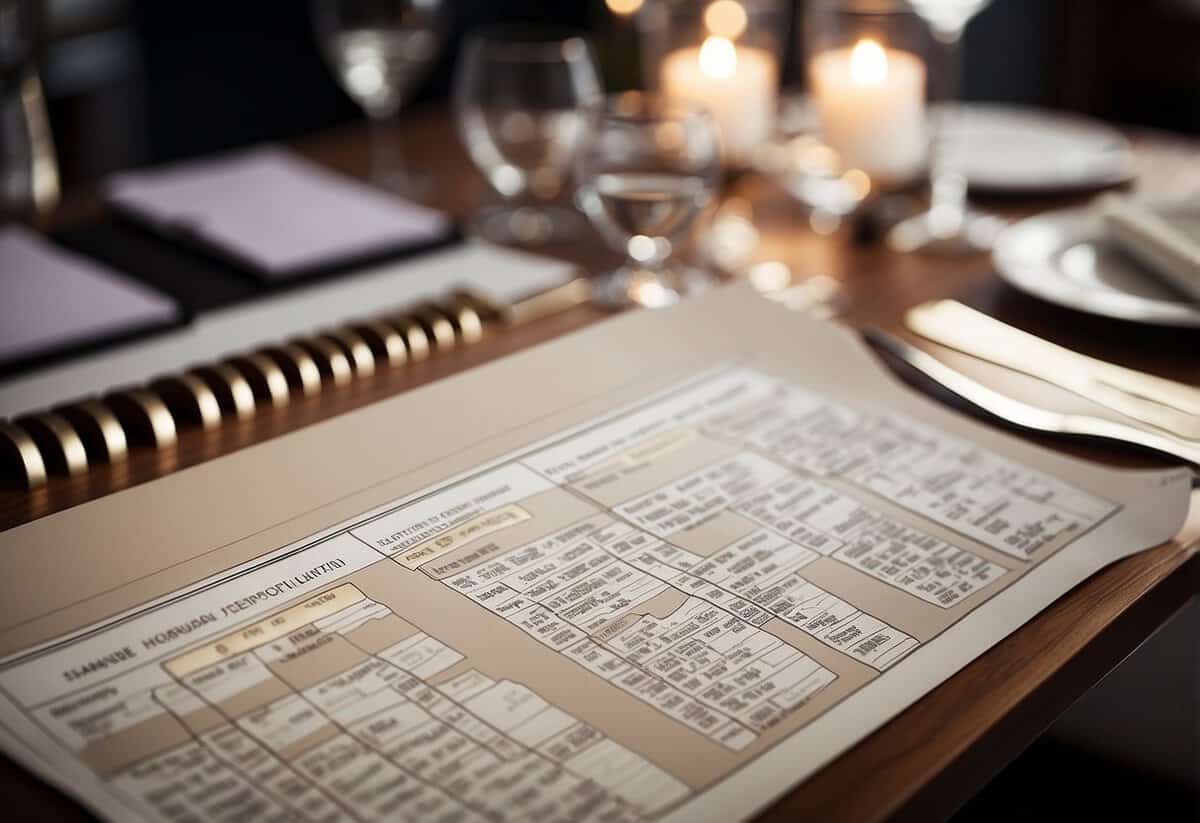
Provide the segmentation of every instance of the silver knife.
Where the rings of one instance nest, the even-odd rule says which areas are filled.
[[[1200,389],[1140,372],[1076,353],[1001,322],[956,301],[943,300],[924,304],[909,310],[904,321],[911,330],[932,341],[984,360],[1057,385],[1091,401],[1185,439],[1200,440]]]
[[[883,331],[868,328],[862,332],[868,343],[900,360],[950,392],[996,418],[1021,429],[1113,442],[1147,449],[1186,462],[1193,472],[1193,485],[1200,483],[1200,445],[1177,437],[1150,431],[1129,424],[1088,415],[1058,412],[1034,406],[1006,396],[959,372],[920,349]]]

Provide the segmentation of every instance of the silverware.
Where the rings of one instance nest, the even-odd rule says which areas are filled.
[[[940,300],[918,306],[907,312],[905,320],[909,329],[932,341],[984,360],[1062,387],[1086,399],[1185,439],[1200,440],[1200,389],[1119,366],[1077,353],[1015,328],[953,300]]]
[[[869,344],[901,361],[950,392],[979,409],[1000,420],[1021,429],[1111,442],[1140,447],[1186,462],[1195,474],[1194,482],[1200,482],[1200,445],[1169,435],[1149,431],[1127,424],[1088,415],[1057,412],[1027,404],[1004,395],[959,372],[918,348],[888,333],[875,329],[863,330],[863,336]]]

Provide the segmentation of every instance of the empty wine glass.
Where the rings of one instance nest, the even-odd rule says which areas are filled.
[[[583,223],[572,208],[554,203],[566,192],[574,154],[582,133],[587,111],[601,103],[602,91],[591,50],[582,36],[562,29],[526,26],[506,26],[483,29],[468,40],[454,80],[453,105],[459,133],[474,164],[505,202],[498,207],[484,209],[476,217],[478,229],[494,241],[533,245],[572,238]]]
[[[961,73],[961,44],[963,32],[971,19],[988,5],[991,0],[909,0],[909,4],[929,25],[935,40],[943,50],[945,94],[938,111],[930,154],[931,205],[927,211],[902,221],[891,230],[888,239],[892,248],[902,252],[921,251],[950,254],[971,253],[990,249],[1003,221],[996,217],[974,212],[967,207],[967,182],[964,172],[955,167],[947,145],[957,111]]]
[[[415,87],[427,74],[442,45],[449,21],[446,0],[312,0],[313,21],[322,52],[343,89],[365,112],[371,124],[371,179],[381,187],[412,197],[419,197],[427,187],[428,181],[406,169],[398,142],[389,130],[400,109]]]
[[[33,219],[42,217],[57,205],[59,194],[58,168],[41,85],[35,63],[41,16],[36,3],[0,1],[0,224],[7,219]]]
[[[636,304],[651,307],[668,305],[711,284],[711,275],[699,269],[683,265],[674,257],[678,247],[687,237],[697,217],[714,198],[720,174],[719,139],[714,121],[705,110],[653,95],[630,92],[616,97],[592,116],[576,160],[580,207],[608,242],[626,255],[626,263],[597,284],[597,298],[612,305]]]

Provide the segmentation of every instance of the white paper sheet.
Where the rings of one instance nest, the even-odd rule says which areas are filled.
[[[1108,562],[1171,538],[1181,523],[1190,497],[1187,471],[1120,472],[1062,458],[974,425],[900,388],[840,329],[785,314],[749,293],[732,290],[662,314],[630,316],[437,386],[168,479],[129,497],[25,529],[29,548],[77,534],[77,542],[21,563],[25,580],[0,583],[0,743],[22,762],[113,819],[256,818],[477,820],[503,809],[518,819],[724,821],[744,818],[847,749]],[[61,562],[77,550],[94,559],[95,531],[129,541],[88,577],[63,574]],[[149,507],[142,523],[120,525],[126,507]],[[296,459],[321,467],[320,476],[296,476]],[[405,439],[404,421],[432,419],[441,417]],[[423,445],[443,457],[422,475]],[[324,482],[345,492],[341,502],[315,488]],[[242,488],[263,488],[257,501],[242,501]],[[203,522],[216,505],[226,513],[220,522]],[[739,335],[714,332],[736,318]]]

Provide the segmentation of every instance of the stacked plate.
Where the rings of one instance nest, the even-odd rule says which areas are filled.
[[[1118,248],[1108,235],[1100,208],[1088,207],[1046,213],[1014,224],[999,237],[992,256],[998,273],[1011,285],[1034,296],[1076,310],[1135,322],[1182,327],[1200,327],[1200,307]],[[964,170],[972,189],[994,193],[1026,194],[1083,192],[1130,182],[1135,172],[1132,148],[1122,133],[1096,120],[1067,114],[999,105],[968,105],[947,141],[952,162]],[[1176,203],[1154,205],[1155,210],[1174,217],[1185,216],[1192,207]]]
[[[1016,288],[1043,299],[1076,310],[1135,322],[1168,326],[1200,328],[1200,304],[1195,303],[1117,247],[1107,232],[1102,212],[1097,207],[1049,212],[1014,224],[1000,235],[993,252],[993,261],[1000,276]],[[1200,208],[1183,204],[1160,204],[1153,210],[1176,219],[1191,219],[1200,225]]]
[[[1089,118],[1046,110],[995,104],[966,104],[951,122],[945,140],[949,163],[963,170],[972,188],[989,192],[1020,194],[1081,191],[1117,185],[1132,180],[1135,170],[1132,150],[1128,140],[1117,130]]]

